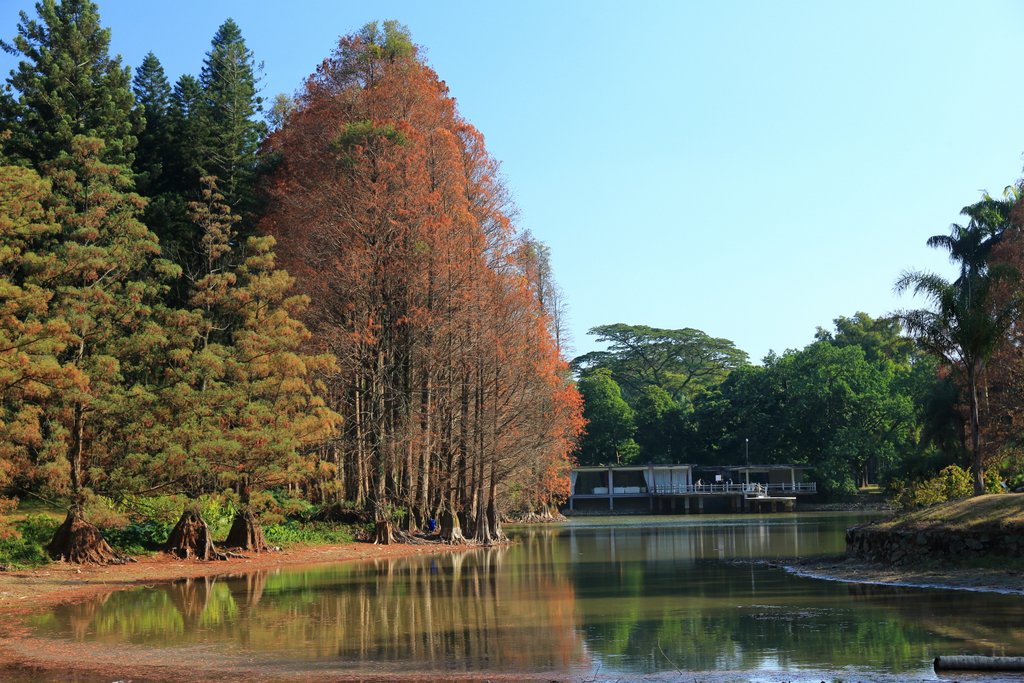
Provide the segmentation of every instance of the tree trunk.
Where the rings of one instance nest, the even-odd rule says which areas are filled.
[[[467,541],[463,534],[462,529],[457,515],[449,510],[446,510],[441,513],[440,526],[440,538],[443,543],[455,545],[467,543]]]
[[[984,469],[984,462],[981,444],[980,413],[977,389],[977,376],[979,368],[977,363],[973,362],[968,365],[968,388],[970,395],[970,417],[972,452],[972,471],[975,496],[985,494]]]
[[[243,509],[236,514],[224,545],[230,548],[235,548],[256,553],[269,551],[270,548],[265,539],[263,531],[251,510]]]
[[[215,549],[209,529],[198,510],[192,509],[185,509],[172,531],[165,546],[166,552],[173,554],[183,559],[196,559],[205,561],[216,560],[226,560],[226,556]]]
[[[384,545],[388,545],[395,542],[394,527],[393,522],[389,519],[378,519],[375,524],[375,533],[374,544]]]
[[[98,528],[85,520],[81,507],[74,504],[70,509],[64,523],[58,528],[46,550],[53,559],[80,564],[96,564],[101,565],[126,563],[129,559],[115,552],[103,538]]]
[[[490,479],[487,509],[486,508],[487,524],[489,528],[489,534],[493,542],[504,542],[508,540],[507,536],[503,532],[501,525],[501,517],[498,510],[496,501],[497,489],[496,465],[492,465]]]
[[[480,460],[476,482],[477,486],[476,503],[474,510],[475,516],[475,526],[473,536],[474,540],[484,545],[490,545],[494,540],[492,536],[487,513],[489,501],[485,499],[483,490],[484,474],[484,467],[482,455]]]

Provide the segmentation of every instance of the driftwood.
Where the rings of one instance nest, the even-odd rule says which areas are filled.
[[[976,671],[1024,671],[1024,657],[996,656],[939,656],[934,659],[934,667],[936,671],[945,670]]]

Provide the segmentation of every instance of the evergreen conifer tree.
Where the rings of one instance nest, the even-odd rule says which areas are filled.
[[[180,77],[175,84],[171,95],[168,115],[170,132],[173,142],[168,163],[168,188],[181,194],[192,193],[192,199],[198,198],[202,174],[199,172],[200,160],[199,150],[203,137],[203,88],[195,77],[187,74]]]
[[[203,318],[194,358],[195,367],[200,369],[193,390],[201,394],[198,419],[192,422],[204,429],[211,426],[217,434],[203,443],[204,453],[198,463],[208,468],[237,493],[240,507],[226,545],[259,551],[267,548],[255,515],[261,493],[271,486],[301,480],[315,468],[316,458],[307,450],[329,436],[340,418],[319,399],[314,376],[333,367],[333,357],[304,354],[310,335],[298,318],[308,300],[290,293],[294,280],[284,271],[276,268],[272,237],[249,237],[239,257],[232,248],[238,217],[231,213],[213,178],[204,178],[203,200],[191,204],[192,218],[201,229],[201,276],[194,279],[190,304]]]
[[[145,126],[139,135],[135,161],[137,190],[142,194],[151,197],[164,192],[164,171],[172,143],[170,120],[171,89],[160,61],[151,51],[146,55],[133,80],[133,89],[138,103],[143,109],[145,117]]]
[[[61,386],[66,374],[57,359],[69,340],[67,324],[52,314],[51,302],[54,292],[48,287],[33,280],[33,273],[52,270],[55,264],[51,246],[59,227],[54,220],[50,187],[34,170],[4,165],[0,170],[0,317],[0,492],[15,481],[28,482],[35,478],[32,454],[42,448],[44,440],[42,410],[55,388]],[[0,512],[12,502],[0,498]]]
[[[262,99],[258,93],[258,72],[261,67],[255,63],[253,52],[247,48],[239,26],[230,17],[218,29],[212,40],[211,49],[206,56],[200,78],[205,102],[205,118],[200,165],[204,173],[217,177],[226,202],[233,212],[241,216],[240,230],[248,234],[252,225],[256,202],[254,186],[259,145],[266,134],[266,125],[255,117],[262,111]]]
[[[68,345],[59,358],[69,378],[45,406],[51,470],[64,469],[71,506],[67,519],[49,546],[50,555],[75,562],[107,562],[117,559],[95,529],[84,521],[83,507],[91,485],[98,483],[115,465],[108,456],[118,453],[126,434],[120,416],[135,399],[133,385],[150,371],[144,359],[163,334],[154,321],[153,307],[165,292],[160,282],[177,273],[172,265],[160,259],[157,238],[138,220],[144,201],[132,190],[132,176],[125,167],[102,162],[104,142],[78,135],[72,142],[71,151],[54,164],[52,179],[55,194],[61,201],[56,214],[62,231],[54,248],[54,266],[38,273],[34,282],[52,288],[51,310],[68,325]]]
[[[9,84],[16,93],[16,99],[0,109],[5,116],[3,122],[13,133],[5,145],[7,157],[28,162],[36,167],[69,153],[73,139],[79,135],[103,139],[103,162],[130,166],[143,119],[130,88],[130,70],[121,66],[121,58],[109,56],[110,30],[101,28],[96,5],[88,0],[43,0],[35,5],[39,19],[30,19],[25,12],[21,12],[17,36],[9,43],[1,43],[6,51],[24,58],[11,73]]]

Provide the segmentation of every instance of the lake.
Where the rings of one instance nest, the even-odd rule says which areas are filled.
[[[497,679],[612,681],[637,679],[703,681],[939,680],[930,664],[936,654],[1024,655],[1024,597],[989,593],[860,585],[799,577],[763,562],[770,559],[841,554],[844,529],[861,518],[835,513],[803,514],[660,517],[578,518],[565,525],[512,528],[513,546],[393,560],[284,569],[254,574],[182,581],[173,584],[115,592],[96,601],[60,606],[27,622],[39,637],[140,657],[203,659],[225,669],[254,670],[266,678]]]

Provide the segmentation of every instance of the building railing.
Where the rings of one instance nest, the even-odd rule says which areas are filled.
[[[764,493],[816,493],[816,482],[801,482],[796,484],[786,483],[760,484],[756,483],[720,483],[677,485],[656,485],[652,491],[656,494],[700,494],[733,493],[755,494]]]
[[[616,487],[610,492],[607,487],[596,487],[591,491],[574,491],[573,495],[614,496],[645,495],[675,495],[692,494],[696,495],[709,494],[726,494],[730,493],[743,494],[765,495],[785,493],[804,493],[811,494],[816,493],[816,482],[802,482],[793,484],[787,483],[762,484],[756,483],[724,483],[655,485],[649,493],[647,487],[636,486]]]

